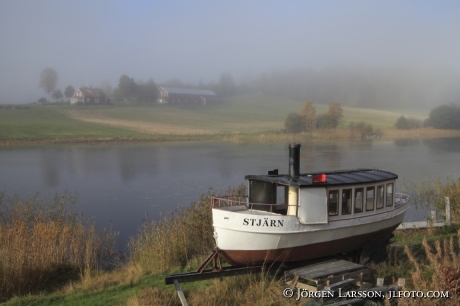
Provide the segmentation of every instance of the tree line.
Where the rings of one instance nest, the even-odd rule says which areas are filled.
[[[297,133],[305,131],[311,131],[318,128],[335,129],[339,125],[342,120],[343,116],[343,111],[340,102],[334,102],[329,104],[327,112],[323,114],[317,114],[316,109],[314,105],[312,100],[308,100],[303,106],[300,113],[291,113],[287,115],[285,122],[285,131],[292,133]]]
[[[398,129],[408,130],[409,129],[414,129],[424,127],[432,127],[438,129],[460,129],[460,106],[453,104],[445,104],[434,108],[431,110],[427,119],[423,121],[419,119],[401,116],[396,120],[395,127]]]
[[[120,76],[117,87],[114,90],[108,82],[102,82],[101,87],[107,97],[112,97],[116,100],[121,101],[147,103],[151,103],[156,102],[158,90],[159,86],[151,79],[146,82],[140,80],[136,81],[133,77],[124,74]],[[224,97],[231,96],[238,93],[236,84],[232,76],[229,72],[223,72],[218,83],[210,83],[206,85],[201,81],[198,85],[190,84],[185,84],[177,79],[173,79],[161,85],[163,86],[183,88],[206,89],[214,91],[220,97]],[[69,99],[75,94],[75,88],[69,84],[66,88],[63,94],[60,89],[56,89],[58,74],[56,70],[52,68],[46,68],[41,72],[39,85],[45,92],[48,96],[49,100],[43,97],[38,100],[42,105],[52,99],[59,101],[65,96]]]
[[[454,101],[460,98],[460,90],[457,85],[460,80],[459,76],[447,71],[424,71],[398,68],[381,70],[350,67],[334,67],[321,70],[303,68],[287,70],[278,70],[257,75],[245,74],[237,83],[229,72],[222,73],[218,82],[212,82],[205,84],[201,81],[197,84],[190,83],[186,84],[176,78],[156,86],[163,86],[184,88],[207,89],[214,91],[220,98],[237,94],[259,94],[281,96],[303,101],[308,97],[316,101],[340,101],[344,105],[355,107],[386,108],[405,106],[427,107],[435,101],[441,98],[440,102]],[[114,90],[106,81],[101,87],[107,95],[122,100],[129,97],[152,101],[152,92],[155,87],[152,78],[145,83],[125,74],[120,77],[118,85]],[[57,80],[57,73],[52,67],[43,70],[40,80],[40,85],[51,98],[58,100],[62,98],[58,89],[52,97]]]

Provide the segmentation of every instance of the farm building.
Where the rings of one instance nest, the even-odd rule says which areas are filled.
[[[158,90],[158,103],[185,104],[193,104],[206,105],[210,103],[216,102],[217,95],[213,91],[209,90],[192,89],[180,88],[160,87]]]
[[[105,105],[110,102],[108,98],[106,98],[105,94],[102,89],[96,88],[92,88],[82,87],[76,90],[76,91],[70,100],[70,105]]]

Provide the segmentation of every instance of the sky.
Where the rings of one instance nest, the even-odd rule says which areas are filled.
[[[285,1],[258,0],[250,1],[150,1],[96,0],[87,1],[53,0],[0,0],[0,104],[29,103],[47,95],[39,86],[40,74],[44,68],[52,67],[58,72],[57,88],[64,91],[67,86],[99,86],[105,81],[116,87],[121,74],[126,74],[138,81],[147,81],[151,78],[158,84],[178,77],[183,83],[217,82],[223,72],[230,72],[236,81],[246,75],[257,75],[279,69],[308,68],[319,70],[340,66],[372,68],[446,69],[460,75],[460,1],[386,0],[363,1],[359,0]]]

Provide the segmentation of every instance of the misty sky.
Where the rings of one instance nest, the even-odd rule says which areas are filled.
[[[183,83],[217,82],[222,72],[230,72],[237,82],[244,75],[256,75],[276,69],[311,68],[319,70],[334,66],[381,68],[402,67],[429,69],[448,69],[460,74],[460,1],[198,1],[96,1],[0,0],[0,104],[23,103],[47,96],[38,85],[41,70],[52,66],[58,73],[58,88],[63,91],[68,84],[76,88],[86,85],[99,86],[102,81],[108,81],[116,88],[120,75],[126,74],[137,80],[147,81],[150,77],[158,84],[178,77]]]

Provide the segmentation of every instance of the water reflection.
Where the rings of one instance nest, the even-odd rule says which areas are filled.
[[[416,139],[398,139],[394,141],[394,145],[395,143],[396,147],[401,148],[411,147],[418,146],[420,142],[420,140]]]
[[[314,172],[320,170],[329,170],[333,169],[336,170],[341,168],[341,146],[334,144],[316,144],[312,142],[301,144],[301,157],[300,161],[302,169],[306,172]],[[324,164],[325,160],[327,167],[322,169],[318,169],[318,164]]]
[[[43,180],[47,187],[52,188],[59,186],[59,171],[60,167],[59,152],[42,152],[40,155],[41,159],[41,163],[42,173]]]
[[[158,219],[160,215],[180,205],[188,205],[211,187],[216,190],[224,190],[244,183],[244,176],[250,174],[266,174],[268,170],[279,169],[279,173],[288,173],[288,146],[284,144],[256,145],[241,146],[225,143],[171,143],[163,144],[107,146],[64,146],[0,149],[0,190],[11,196],[18,190],[23,197],[34,195],[37,191],[46,196],[52,196],[57,192],[77,192],[79,197],[75,209],[89,217],[93,216],[97,225],[101,228],[112,224],[114,229],[121,232],[121,241],[127,241],[129,237],[134,235],[146,214],[153,219]],[[460,164],[460,138],[446,140],[412,141],[382,141],[330,144],[307,142],[301,144],[301,172],[312,172],[328,170],[363,168],[377,168],[397,173],[400,178],[397,189],[401,190],[403,180],[410,181],[421,177],[441,175],[454,177],[459,175],[455,165]],[[406,215],[406,220],[424,219],[423,212],[416,211],[415,207]]]
[[[423,141],[426,146],[430,149],[434,151],[455,152],[459,152],[460,150],[460,138],[449,138],[445,139],[428,139]]]

